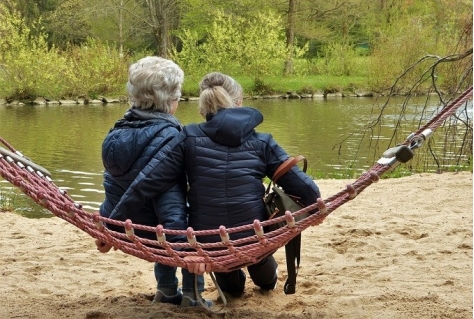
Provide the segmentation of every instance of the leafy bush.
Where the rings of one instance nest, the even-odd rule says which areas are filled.
[[[258,12],[247,18],[226,14],[218,10],[214,16],[214,21],[204,41],[201,45],[197,33],[186,30],[178,34],[182,42],[182,51],[173,50],[171,58],[181,65],[187,74],[193,74],[209,70],[218,70],[222,72],[237,75],[245,74],[252,77],[255,82],[255,88],[259,90],[263,77],[281,75],[288,52],[286,47],[285,36],[280,17],[275,13],[271,11],[264,13]],[[296,47],[290,49],[295,57],[302,57],[307,49],[307,45],[300,48]]]
[[[38,37],[30,37],[31,31],[26,25],[23,19],[16,12],[8,10],[4,5],[0,4],[0,34],[4,35],[0,39],[0,94],[5,97],[28,98],[33,98],[40,95],[45,96],[56,95],[60,90],[58,73],[61,73],[62,59],[58,51],[54,47],[49,50],[46,40],[46,36],[42,31],[40,26],[41,20],[34,24],[38,29],[36,32]]]
[[[127,59],[121,59],[117,50],[96,40],[89,39],[84,46],[71,46],[67,51],[61,51],[54,47],[49,48],[47,44],[47,36],[42,30],[40,21],[34,24],[37,29],[31,30],[17,12],[8,10],[4,5],[0,4],[0,67],[0,96],[15,99],[33,99],[39,96],[46,97],[64,97],[75,98],[79,96],[87,96],[110,93],[123,93],[126,80],[128,63]]]
[[[127,77],[128,60],[120,57],[118,50],[96,40],[88,38],[84,45],[78,46],[70,46],[65,53],[67,57],[67,73],[63,74],[63,81],[66,85],[65,95],[74,97],[81,96],[91,97],[93,96],[104,95],[108,93],[123,94]]]

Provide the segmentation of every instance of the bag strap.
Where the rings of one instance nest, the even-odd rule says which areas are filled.
[[[304,156],[300,155],[299,155],[295,157],[291,157],[281,164],[276,170],[270,182],[267,187],[266,193],[269,193],[272,183],[276,183],[277,180],[285,174],[294,166],[299,162],[303,160],[303,167],[302,171],[306,173],[307,167],[307,160]]]
[[[279,166],[275,172],[272,179],[272,180],[275,184],[279,178],[283,176],[286,173],[294,166],[303,159],[304,164],[303,165],[303,172],[306,172],[307,166],[307,160],[304,156],[300,155],[299,155],[295,157],[291,157]]]
[[[284,285],[284,294],[294,294],[296,290],[296,279],[300,263],[301,247],[301,233],[295,237],[288,242],[285,246],[285,250],[286,262],[288,276],[286,281]]]
[[[296,279],[300,262],[301,248],[301,233],[291,240],[285,245],[285,250],[287,270],[288,276],[286,281],[284,285],[284,294],[294,294],[296,289]],[[307,160],[303,155],[299,155],[295,157],[291,157],[280,165],[275,172],[272,179],[267,188],[267,194],[269,191],[272,183],[276,183],[276,181],[290,170],[294,166],[299,162],[303,160],[303,172],[306,172],[307,168]]]

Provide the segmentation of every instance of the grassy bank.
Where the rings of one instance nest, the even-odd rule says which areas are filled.
[[[240,75],[232,75],[242,86],[246,95],[284,94],[288,92],[293,92],[303,94],[321,93],[326,92],[332,93],[337,92],[352,92],[356,90],[370,90],[369,78],[360,76],[338,76],[322,75],[300,76],[263,77],[261,81],[256,82],[251,77]],[[199,87],[200,76],[192,76],[185,77],[185,81],[183,87],[183,95],[188,96],[199,96]]]

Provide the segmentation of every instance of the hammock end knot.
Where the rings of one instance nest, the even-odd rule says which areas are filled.
[[[160,244],[164,244],[166,241],[166,236],[163,230],[164,229],[162,225],[160,224],[156,226],[156,233],[157,239]]]
[[[48,200],[45,192],[41,191],[40,190],[37,194],[37,199],[38,197],[39,203],[40,205],[46,208],[48,207]]]
[[[133,238],[134,236],[134,231],[132,221],[129,219],[127,219],[124,224],[126,234],[129,238]]]
[[[253,223],[255,234],[256,232],[257,237],[261,243],[265,245],[267,242],[267,241],[264,237],[264,231],[262,225],[261,227],[261,222],[257,219],[255,219]]]
[[[356,189],[355,188],[352,184],[350,184],[346,186],[346,190],[348,194],[349,199],[351,199],[351,200],[355,198],[358,194]]]
[[[12,184],[18,188],[23,192],[25,192],[26,187],[25,189],[24,183],[22,178],[18,176],[17,178],[16,176],[12,182]]]
[[[379,181],[380,179],[379,174],[378,176],[377,172],[373,171],[370,171],[369,174],[371,181],[375,183]]]
[[[322,223],[326,216],[329,214],[328,211],[326,204],[322,198],[318,198],[316,204],[317,202],[318,209],[319,211],[317,215],[318,215],[318,218],[310,225],[312,226],[316,226]]]
[[[198,246],[197,245],[197,242],[196,237],[194,233],[194,231],[192,227],[188,227],[186,232],[187,234],[187,239],[190,245],[194,247]]]
[[[293,215],[292,216],[292,212],[287,210],[285,213],[285,219],[287,223],[288,228],[294,231],[296,231],[295,225],[296,225],[295,219]]]
[[[75,209],[79,209],[82,207],[77,207],[77,205],[76,204],[72,205],[69,204],[71,203],[66,202],[62,204],[62,209],[70,219],[75,218]],[[96,213],[98,217],[99,215],[100,217],[99,212],[95,212],[92,217],[92,218],[94,222],[94,216]],[[97,220],[99,220],[98,218]]]
[[[229,235],[226,230],[226,227],[222,225],[219,228],[219,234],[222,241],[225,245],[228,245],[230,243],[230,239]]]
[[[102,230],[104,229],[104,225],[102,221],[100,220],[100,216],[99,212],[94,212],[92,218],[93,221],[97,229]],[[70,210],[68,210],[68,215],[70,215],[74,216],[74,212]]]

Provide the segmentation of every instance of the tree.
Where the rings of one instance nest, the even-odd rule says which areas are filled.
[[[373,23],[370,27],[374,48],[373,59],[380,58],[381,63],[392,66],[390,74],[382,79],[387,83],[386,98],[382,98],[382,104],[378,108],[374,105],[374,118],[370,120],[364,130],[358,134],[363,139],[368,139],[375,159],[379,154],[379,132],[382,126],[394,128],[389,147],[405,140],[408,126],[420,128],[462,94],[469,91],[473,84],[473,62],[472,4],[470,0],[461,0],[454,3],[448,0],[432,1],[386,1],[382,2],[390,12],[385,12],[383,16],[376,15],[368,17],[367,23]],[[421,167],[434,161],[440,173],[448,167],[472,167],[473,146],[472,101],[462,104],[453,116],[438,123],[440,130],[427,141],[428,146],[421,150],[415,159],[402,166],[411,170],[415,167]],[[418,115],[406,116],[407,105],[420,105]],[[392,103],[391,96],[400,92],[404,93],[404,103]],[[464,139],[458,144],[455,137],[461,135]],[[377,75],[382,74],[385,70],[381,68]],[[433,104],[438,107],[433,110]]]
[[[297,0],[289,0],[289,6],[287,23],[286,30],[286,44],[289,49],[294,46],[295,29],[296,25],[295,23],[296,17],[296,8]],[[287,58],[285,61],[284,74],[288,75],[289,74],[293,74],[293,57],[292,50],[290,50]]]
[[[91,29],[91,20],[82,14],[85,8],[85,3],[81,0],[68,0],[63,2],[53,11],[45,15],[45,28],[49,35],[49,39],[50,43],[53,43],[62,48],[66,48],[68,44],[77,45],[84,43],[88,37],[92,36]]]
[[[145,28],[142,19],[138,20],[135,16],[143,16],[146,12],[141,4],[134,0],[88,0],[89,4],[84,12],[90,19],[96,21],[100,18],[101,22],[92,24],[94,36],[110,43],[116,43],[121,58],[128,52],[135,50],[140,50],[146,46],[146,35],[149,30]]]
[[[143,0],[148,13],[148,19],[142,21],[150,27],[156,42],[156,51],[157,55],[166,58],[171,50],[172,42],[172,33],[178,28],[179,22],[179,0]]]
[[[370,77],[372,86],[384,91],[390,87],[393,79],[413,64],[421,57],[427,55],[445,56],[464,51],[459,46],[458,39],[464,39],[459,33],[465,33],[469,26],[472,31],[472,2],[468,0],[461,0],[454,2],[447,0],[387,0],[383,2],[386,10],[376,15],[376,11],[381,4],[371,3],[371,14],[367,15],[365,20],[371,45],[371,55],[372,65],[370,69]],[[396,84],[395,92],[403,92],[424,73],[424,68],[420,67],[415,69]],[[443,81],[451,77],[454,73],[448,72],[443,75]],[[423,61],[428,64],[428,59]],[[438,70],[445,67],[441,66]]]
[[[318,0],[288,0],[286,9],[280,5],[276,6],[286,17],[286,39],[288,51],[288,56],[285,65],[284,74],[293,74],[293,56],[291,48],[295,47],[297,39],[322,43],[321,47],[317,51],[322,52],[322,47],[327,44],[339,43],[337,44],[349,45],[349,50],[351,50],[350,46],[357,41],[353,31],[360,23],[360,17],[364,12],[361,0],[350,0],[334,2],[330,2]],[[312,51],[313,56],[318,52]]]

